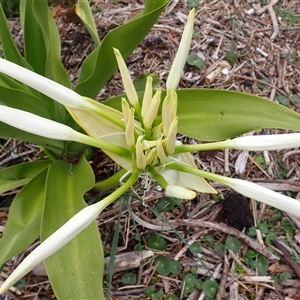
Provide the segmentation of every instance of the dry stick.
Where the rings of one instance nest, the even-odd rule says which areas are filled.
[[[270,260],[278,260],[278,257],[273,254],[262,245],[258,243],[245,234],[241,232],[234,228],[230,227],[223,223],[219,224],[212,222],[197,220],[189,219],[191,220],[169,220],[168,222],[173,225],[180,226],[188,225],[191,226],[197,226],[202,227],[209,228],[226,233],[232,235],[236,237],[248,245],[261,254],[266,257]]]
[[[279,32],[279,26],[276,15],[273,9],[273,5],[274,5],[279,1],[277,0],[271,0],[269,4],[268,4],[259,10],[255,12],[257,13],[255,14],[259,15],[263,13],[264,11],[268,10],[268,11],[270,15],[273,26],[273,33],[271,37],[270,36],[270,40],[273,40],[278,36]]]
[[[230,264],[229,264],[227,256],[225,254],[224,259],[223,266],[223,270],[219,286],[218,294],[216,296],[216,300],[221,300],[221,298],[225,296],[225,289],[226,287],[229,270]]]

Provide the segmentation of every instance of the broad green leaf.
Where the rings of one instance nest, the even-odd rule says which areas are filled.
[[[25,185],[46,168],[52,162],[49,160],[41,160],[37,161],[34,161],[22,163],[6,168],[0,168],[0,194],[5,192],[16,188]]]
[[[31,69],[29,64],[26,61],[21,55],[15,43],[12,35],[7,23],[5,15],[3,11],[1,3],[0,4],[0,25],[1,23],[0,30],[0,43],[3,50],[4,56],[6,59],[19,65],[25,67],[29,69]]]
[[[239,92],[220,90],[196,89],[177,90],[178,98],[178,115],[179,119],[178,128],[179,133],[198,139],[205,141],[222,140],[234,137],[253,130],[260,130],[263,128],[276,128],[300,131],[300,115],[290,109],[263,98],[248,94]]]
[[[82,65],[81,71],[79,75],[77,86],[75,87],[75,91],[82,95],[87,96],[91,98],[95,98],[103,86],[111,77],[117,69],[117,63],[114,55],[113,48],[114,47],[119,49],[124,59],[127,59],[128,57],[144,38],[156,22],[160,14],[169,1],[167,0],[162,0],[152,1],[148,0],[145,4],[145,8],[143,12],[126,23],[110,31],[105,37],[102,42],[85,60]]]
[[[13,201],[9,211],[9,215],[2,238],[0,240],[0,265],[1,265],[8,260],[26,249],[39,235],[41,218],[43,207],[45,191],[44,189],[47,172],[47,170],[44,170],[30,181],[18,194]]]
[[[71,85],[69,77],[62,63],[61,58],[61,42],[57,27],[53,18],[48,8],[48,1],[34,0],[32,5],[33,15],[37,23],[35,23],[40,29],[42,33],[43,41],[41,41],[45,46],[46,50],[45,73],[46,77],[63,85],[67,87],[71,88]],[[41,60],[41,65],[43,62]]]
[[[35,72],[41,75],[45,76],[45,69],[47,57],[47,53],[46,46],[43,40],[43,35],[42,30],[39,25],[34,15],[33,10],[33,6],[34,0],[28,0],[24,1],[20,1],[20,13],[21,23],[23,31],[24,45],[25,57],[27,61],[32,67]],[[47,0],[40,0],[44,3],[47,3]]]
[[[8,138],[6,139],[12,138],[29,142],[40,146],[56,153],[57,154],[62,155],[62,154],[64,150],[64,142],[37,136],[23,131],[8,125],[4,123],[0,122],[0,138]]]
[[[60,250],[45,261],[46,270],[53,288],[58,299],[104,299],[102,285],[103,269],[104,265],[103,260],[103,250],[96,222],[93,222],[91,225]],[[46,183],[46,192],[45,205],[42,220],[41,240],[44,240],[80,210],[86,206],[83,197],[84,193],[93,187],[94,183],[94,174],[89,164],[84,157],[77,163],[73,163],[60,160],[50,165]]]
[[[46,103],[41,100],[41,98],[37,97],[29,92],[25,89],[19,88],[11,88],[6,86],[2,83],[0,78],[0,104],[4,104],[10,107],[16,108],[22,110],[27,111],[32,113],[49,119],[53,119],[52,113]]]
[[[281,105],[260,97],[249,94],[238,92],[222,90],[196,89],[184,89],[177,90],[178,100],[178,110],[177,114],[179,118],[178,129],[179,133],[204,141],[223,140],[237,136],[253,130],[260,130],[263,128],[276,128],[300,131],[300,114]],[[116,109],[121,110],[121,97],[126,97],[126,95],[120,95],[104,101],[103,103]],[[140,102],[144,93],[138,91]],[[165,92],[162,92],[162,99],[166,96]]]
[[[80,0],[76,5],[76,10],[75,8],[76,13],[84,24],[86,28],[93,40],[95,47],[98,47],[100,44],[100,42],[96,25],[94,19],[91,9],[87,0]]]

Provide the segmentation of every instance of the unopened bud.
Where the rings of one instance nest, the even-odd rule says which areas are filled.
[[[145,128],[149,128],[151,127],[153,122],[157,116],[158,111],[160,104],[161,98],[161,94],[162,90],[160,89],[158,89],[153,97],[149,106],[148,109],[147,113],[143,119],[143,121]]]
[[[126,124],[125,131],[125,136],[127,145],[130,147],[134,146],[135,142],[135,138],[134,134],[135,132],[134,115],[135,111],[134,108],[131,108],[129,115],[129,117]]]
[[[168,155],[172,154],[174,151],[176,139],[177,133],[178,118],[176,117],[172,122],[166,139],[164,140],[166,141],[165,143],[166,151]]]
[[[136,143],[136,164],[138,169],[142,170],[146,168],[146,160],[145,155],[143,149],[143,142],[144,136],[139,136]]]
[[[146,156],[146,164],[147,166],[152,165],[153,161],[154,161],[156,156],[157,156],[157,152],[156,148],[152,148],[148,153]]]
[[[152,82],[153,80],[151,76],[148,76],[147,79],[145,90],[143,98],[142,108],[141,115],[144,119],[148,112],[148,109],[150,105],[152,98]]]
[[[125,125],[127,124],[130,113],[130,107],[128,103],[124,97],[122,97],[121,100],[122,109],[123,117]]]
[[[157,155],[161,163],[161,164],[165,164],[166,163],[168,159],[165,153],[165,151],[163,147],[162,141],[161,139],[156,141],[156,145]]]

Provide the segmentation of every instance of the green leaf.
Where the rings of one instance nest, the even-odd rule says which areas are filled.
[[[276,128],[300,131],[300,115],[297,113],[283,106],[268,100],[249,94],[231,91],[200,89],[186,89],[177,91],[178,97],[178,115],[179,119],[178,132],[191,137],[205,141],[222,140],[234,137],[253,130],[260,130],[263,128]]]
[[[157,20],[160,14],[169,1],[167,0],[159,0],[153,1],[147,0],[143,12],[126,23],[110,31],[105,37],[102,42],[85,60],[82,65],[75,91],[82,95],[95,98],[101,89],[114,73],[117,69],[117,64],[112,47],[118,48],[125,60],[126,60],[133,51],[145,37]]]
[[[182,266],[181,265],[179,261],[171,260],[171,269],[170,269],[172,274],[175,275],[179,275],[181,271]]]
[[[123,272],[121,276],[121,280],[124,285],[135,285],[137,280],[137,278],[136,274],[133,273],[129,271],[124,271],[126,272]]]
[[[259,223],[257,225],[257,229],[258,229],[260,230],[262,234],[267,234],[269,232],[268,225],[264,222]]]
[[[68,74],[64,68],[61,59],[61,42],[58,30],[55,21],[50,12],[48,8],[48,1],[34,0],[32,6],[32,10],[35,21],[34,23],[42,33],[43,40],[42,42],[41,38],[39,42],[44,44],[46,49],[46,58],[44,67],[46,77],[63,85],[67,87],[71,88],[70,80]],[[38,63],[42,64],[45,62],[41,61]]]
[[[228,236],[225,242],[226,247],[231,250],[235,253],[239,252],[241,248],[242,244],[237,238],[230,236]]]
[[[8,60],[26,68],[31,69],[29,64],[26,61],[21,55],[14,41],[14,39],[11,32],[6,20],[5,14],[4,14],[1,3],[0,4],[0,25],[1,23],[0,30],[0,42],[4,55],[4,57]]]
[[[171,270],[171,261],[170,257],[166,256],[158,256],[155,261],[155,265],[156,264],[160,263],[159,264],[156,270],[158,274],[165,276],[168,276],[170,274]]]
[[[269,263],[268,259],[261,255],[259,255],[257,259],[257,269],[259,273],[259,274],[264,275],[265,275],[268,270],[269,264]]]
[[[5,168],[0,169],[0,194],[16,188],[25,185],[46,168],[52,162],[49,160],[40,160],[38,161],[34,161],[22,163],[15,165],[11,167]]]
[[[179,205],[181,203],[178,200],[178,199],[167,197],[161,197],[154,206],[154,209],[156,209],[158,213],[159,212],[166,212],[170,211],[174,209],[175,205]]]
[[[204,68],[204,63],[202,59],[195,54],[190,54],[189,56],[188,54],[187,60],[187,64],[191,65],[189,66],[194,66],[201,70]]]
[[[1,266],[4,262],[18,254],[27,248],[39,235],[41,218],[43,208],[45,192],[44,187],[47,173],[46,169],[30,181],[18,194],[13,201],[9,211],[9,215],[3,234],[3,236],[0,240],[0,264]]]
[[[200,242],[196,241],[194,242],[189,247],[189,249],[192,254],[196,255],[200,253],[201,253],[202,250]]]
[[[96,222],[94,222],[60,250],[45,261],[46,270],[57,299],[104,299],[102,283],[104,262],[103,250]],[[46,183],[46,192],[45,205],[43,213],[42,222],[41,239],[44,240],[78,212],[80,210],[87,206],[83,198],[84,193],[93,187],[94,183],[94,175],[91,167],[83,156],[80,161],[76,164],[61,160],[57,161],[50,166]]]
[[[151,235],[146,236],[146,240],[148,244],[149,247],[154,249],[163,250],[165,249],[167,244],[166,240],[158,235],[154,234],[149,234]]]
[[[207,279],[209,280],[204,281],[202,287],[204,294],[209,297],[214,299],[217,293],[218,289],[218,285],[216,281],[212,279]]]
[[[281,104],[287,107],[290,107],[290,101],[286,96],[280,95],[279,96],[274,98]]]
[[[64,142],[62,141],[55,140],[37,136],[33,134],[28,133],[13,127],[1,122],[0,123],[0,137],[3,138],[14,138],[14,139],[26,141],[40,146],[52,151],[60,155],[63,153],[64,149]]]
[[[45,76],[45,68],[46,64],[47,52],[46,47],[43,41],[43,35],[42,30],[38,24],[33,12],[33,6],[34,0],[27,0],[25,1],[20,1],[20,11],[21,25],[23,30],[24,46],[25,56],[26,60],[32,67],[34,71],[41,75]],[[47,1],[43,0],[41,2],[46,5]]]
[[[92,38],[96,48],[100,45],[100,42],[96,25],[94,19],[91,9],[87,0],[80,0],[76,5],[76,10],[75,8],[76,13],[81,20],[84,24],[87,30]]]
[[[237,136],[253,130],[260,130],[263,128],[276,128],[300,131],[300,114],[283,106],[263,98],[248,94],[239,92],[223,90],[195,89],[183,89],[181,90],[176,90],[178,97],[178,114],[179,119],[178,128],[179,133],[204,141],[214,141],[223,140]],[[111,107],[121,110],[121,98],[125,95],[120,95],[107,100],[103,103]],[[141,101],[143,94],[139,91],[138,96]],[[165,92],[162,92],[162,99],[166,96]]]

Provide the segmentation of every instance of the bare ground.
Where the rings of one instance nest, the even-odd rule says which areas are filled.
[[[163,195],[154,183],[146,192],[141,181],[126,197],[127,202],[122,211],[120,219],[120,230],[117,247],[117,255],[124,254],[119,260],[128,262],[125,268],[137,275],[137,284],[125,286],[122,282],[120,269],[114,273],[111,299],[149,299],[144,294],[147,287],[154,284],[156,292],[162,289],[164,297],[173,293],[183,299],[204,299],[201,289],[196,289],[188,297],[182,297],[181,288],[183,275],[191,272],[192,265],[198,264],[198,278],[204,280],[213,274],[220,288],[215,299],[300,299],[300,281],[299,260],[300,250],[299,219],[286,214],[280,214],[277,218],[273,209],[250,200],[250,216],[248,205],[239,207],[235,199],[239,197],[228,193],[227,188],[214,184],[221,196],[199,195],[194,201],[183,201],[168,212],[160,214],[177,229],[162,231],[161,223],[151,209]],[[255,94],[281,103],[299,111],[300,80],[300,4],[298,0],[280,1],[273,6],[265,6],[268,1],[204,1],[200,0],[195,25],[195,33],[190,52],[203,60],[203,69],[187,65],[179,87],[197,87],[235,90]],[[299,165],[300,153],[298,149],[259,153],[232,151],[201,152],[195,155],[195,160],[200,168],[228,176],[238,177],[262,184],[274,190],[283,190],[299,200]],[[177,49],[189,9],[184,1],[172,1],[144,41],[127,61],[134,79],[146,73],[157,73],[163,85],[166,80],[171,64]],[[72,10],[59,10],[53,12],[58,23],[63,45],[62,58],[74,81],[82,60],[92,49],[92,43],[82,24],[78,22]],[[142,9],[142,1],[94,1],[93,7],[100,35],[104,36],[108,31],[135,15]],[[10,290],[6,299],[55,299],[46,275],[41,277],[36,269],[26,277],[26,288]],[[0,153],[2,167],[37,158],[39,153],[34,146],[9,139]],[[120,209],[117,204],[101,214],[97,220],[104,244],[106,255],[110,253],[112,241],[110,233],[115,231]],[[150,256],[134,267],[133,249],[139,243],[135,238],[139,233],[142,246],[148,246],[146,235],[150,233],[155,233],[167,239],[167,247],[163,250],[152,250],[144,253]],[[182,269],[179,275],[160,275],[156,269],[155,258],[162,253],[180,262]],[[117,168],[114,163],[100,153],[96,153],[92,164],[97,178],[105,178],[115,172]],[[267,258],[270,267],[263,275],[259,274],[258,268],[247,264],[243,258],[250,247]],[[100,101],[123,91],[118,72],[98,95]],[[220,253],[216,251],[215,245],[225,243],[227,236],[234,236],[242,242],[241,250],[236,253],[229,250]],[[251,225],[251,221],[255,224],[267,224],[267,230],[262,226],[256,237],[250,238],[234,227]],[[202,250],[198,258],[193,256],[177,233],[184,237],[185,242],[200,241]],[[25,256],[20,255],[6,264],[1,273],[1,279],[6,278]],[[12,29],[22,48],[22,38],[17,20],[12,22]],[[279,243],[273,244],[265,238],[270,232],[276,233]],[[4,227],[7,214],[4,208],[0,213],[1,232]],[[235,205],[227,205],[222,214],[222,200],[229,197]],[[292,278],[285,280],[277,280],[282,272],[289,272]],[[283,252],[284,258],[277,260],[273,253]],[[8,199],[16,192],[12,192],[2,199]],[[277,132],[265,130],[265,134]]]

